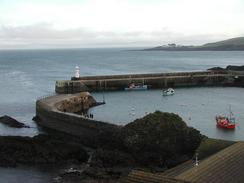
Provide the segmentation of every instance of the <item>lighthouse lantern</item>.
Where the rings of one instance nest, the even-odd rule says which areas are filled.
[[[79,78],[80,77],[80,73],[79,66],[76,66],[75,69],[75,78]]]

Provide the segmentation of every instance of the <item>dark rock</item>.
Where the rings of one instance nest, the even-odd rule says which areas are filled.
[[[91,161],[91,166],[104,167],[114,167],[118,166],[123,167],[132,166],[136,163],[135,162],[132,156],[128,153],[120,151],[115,149],[113,150],[101,149],[97,149],[93,154]]]
[[[157,111],[156,112],[148,115],[131,123],[127,124],[122,130],[122,134],[123,144],[128,153],[130,153],[137,163],[143,166],[149,167],[152,166],[164,166],[169,167],[174,166],[182,162],[182,159],[186,159],[185,156],[188,156],[190,159],[199,145],[202,139],[202,136],[199,131],[187,126],[185,122],[178,115],[171,113],[165,113]]]
[[[110,168],[92,167],[88,167],[87,169],[83,170],[78,170],[68,173],[67,172],[63,173],[60,174],[58,180],[59,183],[73,183],[77,182],[82,183],[110,183],[119,182],[119,179],[128,175],[128,174],[131,170],[130,168],[126,168],[116,167]]]
[[[207,69],[207,70],[214,71],[224,71],[226,69],[219,67],[215,67],[211,68]]]
[[[1,123],[10,127],[17,128],[28,128],[30,127],[25,125],[25,124],[18,121],[6,115],[2,116],[0,118],[0,123]]]
[[[244,71],[244,65],[242,66],[238,66],[228,65],[226,68],[226,70],[237,71]]]
[[[31,119],[36,122],[40,121],[40,118],[37,116],[35,116]]]
[[[217,67],[210,68],[207,70],[216,71],[244,71],[244,64],[243,66],[239,66],[229,65],[225,68]]]
[[[0,166],[14,166],[20,164],[34,164],[57,163],[62,163],[71,162],[78,163],[86,161],[88,159],[88,155],[84,149],[82,145],[76,143],[66,142],[60,139],[46,135],[39,135],[32,138],[30,137],[8,136],[0,136]]]

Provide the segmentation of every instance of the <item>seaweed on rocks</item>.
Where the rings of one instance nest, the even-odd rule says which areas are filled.
[[[52,136],[46,135],[38,135],[34,137],[7,136],[0,136],[0,166],[8,167],[11,166],[16,166],[19,164],[33,165],[42,164],[50,164],[54,163],[57,164],[71,162],[77,163],[84,162],[88,159],[88,154],[83,148],[83,146],[77,143],[69,143],[65,142],[61,139],[56,138]]]

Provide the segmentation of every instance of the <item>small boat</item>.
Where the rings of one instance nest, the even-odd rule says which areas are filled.
[[[128,87],[125,88],[125,90],[147,90],[148,89],[148,85],[140,84],[130,83]]]
[[[163,90],[163,91],[162,95],[165,96],[174,95],[175,92],[173,88],[168,88],[167,90]]]
[[[216,116],[216,123],[217,127],[221,128],[230,129],[235,129],[236,124],[235,123],[235,118],[233,116],[233,112],[232,114],[231,109],[230,107],[230,112],[229,117],[225,116],[220,116],[222,115]]]

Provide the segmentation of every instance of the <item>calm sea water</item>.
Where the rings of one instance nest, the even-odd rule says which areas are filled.
[[[55,80],[70,79],[74,74],[74,69],[76,65],[80,66],[81,75],[94,75],[115,74],[138,73],[169,72],[191,71],[204,70],[211,67],[219,66],[224,67],[230,64],[235,65],[244,65],[244,52],[232,51],[234,52],[216,52],[212,51],[196,52],[175,52],[153,51],[148,52],[142,51],[128,51],[125,49],[74,49],[70,50],[42,50],[8,51],[0,51],[0,116],[7,114],[33,127],[28,129],[12,129],[0,124],[0,135],[14,135],[33,136],[39,133],[36,124],[31,120],[35,113],[35,102],[38,97],[45,95],[49,95],[54,93]],[[162,97],[160,90],[155,90],[136,92],[111,92],[105,93],[106,105],[95,108],[90,111],[95,114],[95,118],[119,124],[125,124],[137,118],[142,116],[147,112],[151,112],[158,110],[173,112],[177,113],[190,125],[198,129],[204,134],[211,137],[233,140],[244,140],[244,117],[242,113],[244,110],[244,88],[182,88],[176,90],[176,95],[169,97]],[[230,103],[238,121],[238,128],[232,132],[216,129],[213,117],[217,114],[226,113]],[[18,182],[18,178],[14,178],[28,173],[35,176],[32,182],[49,182],[46,180],[42,181],[43,177],[47,177],[46,173],[42,171],[32,169],[28,171],[25,169],[5,169],[1,168],[0,173],[1,177],[12,177],[11,182]],[[102,99],[102,93],[93,93],[98,100]]]

